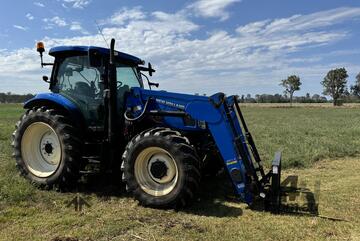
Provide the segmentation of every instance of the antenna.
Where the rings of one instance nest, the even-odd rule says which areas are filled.
[[[95,23],[97,27],[98,31],[101,35],[103,38],[103,39],[105,42],[108,48],[110,48],[110,47],[102,31],[102,30],[96,20],[94,20]]]

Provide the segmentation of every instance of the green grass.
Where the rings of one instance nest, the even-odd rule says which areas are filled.
[[[56,237],[76,237],[82,240],[360,240],[360,201],[359,197],[360,167],[358,155],[360,151],[360,108],[275,108],[251,106],[244,107],[244,114],[263,159],[270,160],[277,149],[283,149],[284,164],[287,168],[284,174],[284,178],[288,175],[298,175],[300,183],[305,182],[312,191],[316,179],[321,181],[319,208],[320,217],[284,214],[276,215],[251,208],[228,197],[232,193],[226,178],[219,178],[215,180],[204,180],[199,198],[191,207],[180,211],[168,210],[158,210],[141,207],[130,197],[106,185],[99,184],[96,189],[89,184],[81,187],[80,193],[92,206],[78,213],[65,205],[75,197],[76,193],[62,193],[38,190],[18,175],[11,154],[10,139],[15,123],[23,111],[19,105],[0,105],[0,240],[50,240]],[[325,217],[337,217],[348,221],[334,221]],[[301,196],[295,201],[301,203]]]
[[[16,123],[24,111],[19,104],[0,104],[0,201],[5,200],[10,203],[13,202],[19,202],[23,200],[27,200],[34,192],[35,188],[28,184],[28,182],[23,179],[18,177],[18,173],[15,167],[15,163],[11,156],[12,154],[12,150],[10,146],[11,142],[11,134],[13,133]]]
[[[247,121],[249,128],[252,133],[261,156],[269,164],[273,154],[277,150],[283,150],[283,167],[308,167],[316,161],[328,158],[337,158],[349,156],[355,156],[360,153],[360,108],[304,108],[300,107],[296,108],[278,108],[274,107],[270,108],[264,107],[248,106],[243,108],[244,115]]]

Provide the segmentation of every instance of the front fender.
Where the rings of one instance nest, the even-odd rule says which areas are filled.
[[[71,101],[65,97],[59,94],[55,93],[40,93],[42,94],[38,94],[33,98],[25,102],[23,108],[28,109],[32,108],[36,106],[46,106],[52,108],[65,110],[69,115],[69,117],[75,121],[75,123],[79,123],[79,120],[84,122],[84,119],[79,108]]]

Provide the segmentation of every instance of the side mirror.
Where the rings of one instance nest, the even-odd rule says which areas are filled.
[[[148,67],[147,68],[142,66],[140,66],[137,68],[141,71],[145,71],[148,72],[151,77],[153,73],[156,72],[154,68],[153,70],[151,63],[148,63]]]
[[[152,69],[152,66],[150,62],[149,61],[148,66],[149,75],[152,76],[152,75],[155,71],[156,70]]]
[[[48,76],[43,76],[42,78],[44,82],[49,83],[50,83]]]

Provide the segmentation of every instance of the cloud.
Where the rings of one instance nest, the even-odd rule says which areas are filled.
[[[25,15],[28,20],[34,20],[34,16],[32,14],[28,13]]]
[[[111,16],[110,18],[106,20],[101,22],[101,24],[107,24],[122,25],[126,22],[130,20],[138,20],[145,19],[146,15],[145,13],[141,11],[141,7],[137,7],[130,9],[124,7]]]
[[[81,9],[85,8],[85,7],[91,3],[91,0],[63,0],[65,3],[72,4],[72,8]],[[63,5],[63,7],[65,6],[66,8],[66,5]]]
[[[68,24],[65,20],[65,19],[58,16],[56,16],[52,18],[45,18],[44,17],[43,22],[47,23],[46,29],[50,29],[54,27],[52,26],[64,27],[68,25]]]
[[[356,65],[344,62],[335,61],[330,64],[326,64],[321,61],[327,56],[316,56],[310,59],[294,55],[307,50],[329,45],[349,37],[349,32],[336,25],[356,21],[360,14],[359,8],[340,8],[303,15],[295,15],[279,19],[267,19],[242,25],[231,31],[212,31],[206,36],[197,37],[201,26],[192,21],[184,11],[169,13],[159,11],[151,12],[142,11],[138,8],[126,10],[135,14],[131,14],[112,22],[103,23],[103,33],[107,39],[116,37],[118,50],[130,53],[152,62],[156,67],[157,71],[155,77],[161,84],[161,88],[171,91],[193,93],[211,93],[221,91],[231,94],[262,92],[281,92],[278,82],[291,73],[300,75],[304,83],[303,86],[314,85],[314,78],[319,83],[329,68],[338,65],[347,67],[349,73],[355,72]],[[8,53],[0,52],[0,78],[13,80],[11,76],[24,76],[27,80],[31,80],[40,75],[36,54],[33,50],[23,49]],[[61,45],[93,45],[107,47],[101,35],[84,35],[68,38],[52,38],[46,37],[42,40],[50,47]],[[75,31],[82,31],[77,22],[67,23],[63,21]],[[30,87],[31,91],[37,91],[42,82]],[[117,11],[113,16],[120,16]]]
[[[87,31],[82,27],[80,22],[77,22],[75,21],[71,23],[70,26],[70,30],[73,31],[77,31],[82,33],[83,34],[89,34],[89,32]]]
[[[46,6],[42,3],[38,2],[34,2],[33,4],[39,7],[44,7]]]
[[[211,17],[220,18],[221,22],[229,18],[229,14],[225,9],[232,4],[237,3],[235,2],[239,2],[242,0],[199,0],[194,3],[189,5],[188,8],[194,10],[195,14],[203,17]]]
[[[294,15],[288,18],[284,18],[272,20],[267,20],[251,23],[244,26],[239,27],[236,31],[241,34],[255,34],[268,35],[276,33],[307,31],[319,28],[337,24],[349,19],[360,16],[360,8],[352,8],[344,7],[342,8],[338,8],[306,15]]]
[[[14,28],[25,31],[29,29],[28,28],[20,25],[13,25]]]

